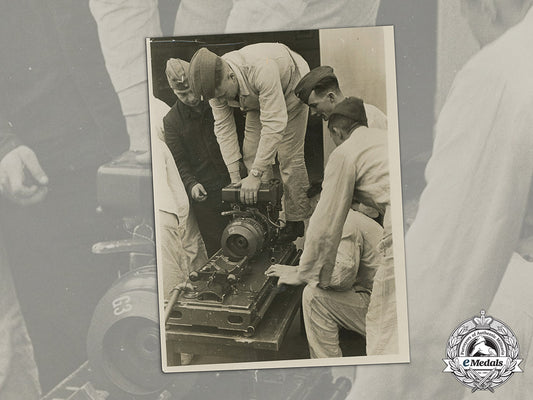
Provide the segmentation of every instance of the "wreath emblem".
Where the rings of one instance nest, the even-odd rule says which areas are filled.
[[[446,349],[446,358],[442,360],[447,364],[443,372],[452,372],[458,381],[471,388],[473,392],[480,390],[488,390],[493,392],[496,387],[504,383],[516,372],[524,372],[518,367],[522,360],[518,359],[519,351],[518,342],[513,332],[502,322],[492,317],[485,315],[485,311],[481,310],[480,315],[464,322],[454,330],[448,341]]]

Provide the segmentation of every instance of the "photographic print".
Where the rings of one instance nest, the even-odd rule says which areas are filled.
[[[409,362],[394,44],[393,27],[374,27],[154,38],[147,39],[149,95],[162,363],[164,372]]]

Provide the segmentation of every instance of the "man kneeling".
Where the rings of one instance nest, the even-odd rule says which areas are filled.
[[[342,353],[339,344],[338,333],[339,327],[354,331],[364,336],[366,329],[366,316],[375,273],[381,261],[377,246],[382,236],[382,227],[376,222],[360,211],[349,210],[343,229],[340,243],[338,247],[335,265],[331,269],[322,268],[318,282],[306,282],[299,276],[297,267],[278,265],[274,265],[267,270],[266,275],[271,276],[279,276],[279,284],[297,285],[308,283],[303,292],[302,307],[311,358],[341,357]],[[373,210],[368,207],[359,205],[360,210],[367,212]]]

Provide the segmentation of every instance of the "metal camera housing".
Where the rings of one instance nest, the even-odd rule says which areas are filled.
[[[240,202],[240,188],[230,184],[222,190],[222,200],[232,204],[232,210],[224,213],[233,218],[223,231],[221,239],[221,247],[224,255],[233,259],[238,259],[244,257],[252,258],[276,240],[279,235],[279,229],[278,220],[283,192],[282,186],[279,180],[274,179],[267,183],[262,183],[257,195],[257,203],[253,205],[245,205]]]

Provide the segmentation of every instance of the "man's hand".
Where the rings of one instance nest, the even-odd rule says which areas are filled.
[[[0,192],[12,201],[21,205],[29,205],[37,203],[44,199],[47,193],[48,178],[41,166],[34,152],[26,146],[21,145],[6,154],[0,162]]]
[[[275,264],[270,266],[265,273],[266,276],[271,277],[278,277],[279,279],[277,284],[279,286],[283,284],[294,286],[300,285],[306,283],[299,278],[298,268],[295,266],[285,265],[279,264]]]
[[[240,202],[246,204],[251,205],[257,203],[257,193],[260,187],[261,182],[261,178],[252,176],[253,175],[249,175],[234,186],[241,187],[240,194]]]
[[[198,183],[191,190],[191,195],[195,201],[201,202],[206,200],[207,198],[207,192],[203,186],[202,184]]]

